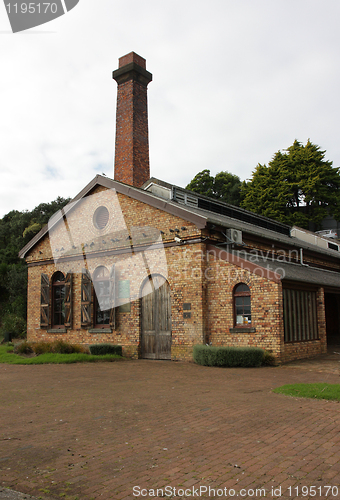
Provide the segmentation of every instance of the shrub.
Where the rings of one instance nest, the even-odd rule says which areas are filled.
[[[14,347],[14,353],[19,354],[31,354],[34,352],[32,344],[26,341],[25,341],[18,344]]]
[[[45,353],[49,353],[53,352],[53,348],[52,343],[48,342],[41,341],[41,342],[36,343],[32,346],[36,355],[40,355]]]
[[[263,365],[270,366],[276,366],[277,364],[277,360],[275,356],[270,352],[266,351],[264,351],[264,357],[262,363]]]
[[[91,354],[94,355],[98,355],[113,354],[122,356],[122,346],[120,345],[115,345],[107,343],[101,343],[103,344],[98,344],[90,345],[89,348]]]
[[[87,351],[87,349],[79,345],[72,344],[67,342],[63,340],[58,340],[51,342],[44,342],[44,341],[33,344],[33,349],[37,355],[47,353],[66,354],[79,353],[83,353]]]
[[[26,338],[26,330],[27,328],[25,320],[21,317],[13,313],[6,313],[2,318],[2,325],[0,329],[0,333],[1,337],[5,337],[5,333],[10,333],[13,338]]]
[[[48,353],[61,354],[86,353],[88,353],[88,348],[78,345],[71,344],[62,340],[57,340],[53,342],[49,342],[43,341],[35,343],[23,342],[19,344],[15,347],[14,352],[18,354],[26,354],[35,353],[36,355],[40,355]]]
[[[244,367],[256,367],[261,366],[264,356],[264,349],[253,347],[215,347],[203,345],[194,345],[193,354],[194,361],[198,364],[206,366]]]
[[[51,352],[62,354],[68,354],[80,352],[80,346],[77,346],[73,344],[71,344],[62,340],[56,340],[53,344],[53,351]]]

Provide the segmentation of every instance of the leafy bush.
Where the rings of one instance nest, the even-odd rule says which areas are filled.
[[[13,313],[7,312],[2,318],[2,325],[0,329],[0,333],[1,337],[5,337],[5,332],[11,333],[13,338],[26,338],[26,323],[23,318]]]
[[[203,345],[194,345],[193,354],[194,361],[198,364],[206,366],[244,367],[256,367],[261,366],[264,356],[264,350],[260,348],[252,347],[215,347]]]
[[[107,343],[101,343],[103,344],[98,344],[90,345],[89,348],[91,354],[94,355],[117,354],[116,355],[122,356],[122,346],[120,345],[115,345]]]
[[[52,349],[52,343],[48,342],[41,341],[42,342],[35,343],[32,347],[37,356],[45,353],[53,352]]]
[[[47,342],[41,341],[43,342],[34,343],[32,346],[36,354],[39,355],[47,353],[69,354],[76,353],[84,353],[88,350],[82,346],[68,343],[62,340],[57,340],[53,342]]]
[[[34,238],[32,237],[39,232],[42,227],[42,225],[38,223],[34,222],[33,222],[27,227],[26,227],[23,233],[23,239],[24,237],[25,239],[28,234],[30,238]]]
[[[33,354],[34,351],[33,348],[32,344],[26,341],[25,341],[18,344],[14,347],[14,353],[17,354]]]
[[[71,344],[62,340],[58,340],[54,342],[53,343],[53,351],[51,352],[62,354],[69,354],[82,352],[82,347],[74,344]]]
[[[25,341],[15,346],[14,351],[17,354],[30,354],[35,353],[36,355],[40,355],[48,353],[57,354],[65,354],[84,353],[88,353],[88,348],[78,345],[71,344],[62,340],[57,340],[53,342],[47,342],[43,341],[35,343]]]
[[[262,363],[263,365],[270,366],[276,366],[277,364],[277,360],[275,356],[270,352],[266,351],[264,351],[264,357]]]

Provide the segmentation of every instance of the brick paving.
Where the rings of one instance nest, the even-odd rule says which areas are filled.
[[[312,494],[303,495],[301,487],[317,487],[317,498],[340,498],[340,407],[338,402],[292,398],[272,393],[272,389],[285,383],[308,382],[340,383],[337,358],[331,368],[291,366],[250,369],[228,369],[201,367],[193,364],[142,360],[101,364],[22,366],[0,365],[0,445],[0,487],[9,488],[44,499],[75,500],[152,498],[152,489],[172,487],[170,498],[184,498],[182,489],[214,488],[215,492],[202,494],[200,498],[230,498],[222,488],[233,488],[240,498],[255,498],[256,488],[265,488],[267,498],[277,498],[281,492],[281,499],[313,498]],[[138,497],[133,495],[133,486],[148,489],[148,495]],[[326,495],[328,485],[339,487],[338,497],[335,489]],[[254,490],[244,494],[243,488]]]

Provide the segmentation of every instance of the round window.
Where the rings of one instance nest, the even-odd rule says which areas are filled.
[[[98,229],[104,229],[108,222],[109,218],[109,213],[108,209],[104,206],[99,206],[96,210],[94,214],[93,219],[94,226]]]

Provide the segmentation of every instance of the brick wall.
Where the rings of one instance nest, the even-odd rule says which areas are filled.
[[[204,343],[205,329],[204,323],[206,315],[204,300],[204,290],[202,284],[202,279],[204,266],[204,262],[201,258],[202,253],[204,253],[204,244],[201,243],[193,245],[173,247],[167,252],[167,256],[169,273],[169,282],[171,290],[172,304],[172,359],[192,359],[192,350],[194,345]]]
[[[118,84],[116,122],[115,165],[114,179],[134,186],[139,187],[150,178],[149,157],[148,126],[147,95],[147,86],[153,76],[145,70],[145,60],[133,52],[119,59],[119,69],[112,74]]]
[[[281,283],[274,282],[219,258],[209,252],[208,257],[206,278],[207,288],[207,306],[208,316],[207,329],[209,342],[216,346],[220,345],[241,347],[254,346],[271,351],[276,357],[280,359],[283,337],[282,304],[282,290]],[[247,331],[240,333],[229,330],[235,328],[233,289],[238,283],[244,283],[249,287],[251,295],[251,310],[252,320]],[[251,330],[255,327],[255,332]]]
[[[137,262],[142,258],[141,253],[133,256],[110,256],[93,259],[91,268],[96,269],[97,265],[105,266],[108,270],[115,264],[123,269],[119,274],[119,280],[130,280],[131,290],[131,312],[117,312],[117,328],[109,333],[104,328],[102,333],[93,333],[81,327],[81,261],[72,261],[73,277],[73,321],[72,328],[68,328],[66,333],[51,332],[47,329],[40,329],[40,287],[41,273],[46,273],[51,282],[54,272],[59,268],[53,263],[29,267],[28,310],[28,341],[35,341],[43,340],[50,341],[63,338],[73,343],[90,344],[104,342],[110,342],[124,346],[124,354],[137,357],[141,333],[139,293],[147,274],[141,262]],[[197,343],[202,343],[203,335],[203,312],[201,269],[201,263],[196,256],[196,245],[187,246],[175,246],[164,250],[168,266],[168,280],[171,291],[172,339],[172,359],[191,359],[192,346]],[[190,318],[184,320],[183,313],[183,303],[190,304]],[[131,267],[124,266],[124,261],[134,259]],[[153,254],[149,251],[148,256],[149,263],[153,261]],[[154,268],[159,257],[156,253],[152,267]]]
[[[28,302],[28,340],[33,341],[44,340],[49,341],[62,338],[74,343],[90,344],[101,342],[110,342],[123,345],[125,355],[138,357],[141,329],[139,291],[149,271],[167,275],[171,291],[172,335],[172,359],[190,359],[193,344],[202,342],[203,330],[203,313],[201,267],[203,262],[197,256],[197,245],[174,245],[174,228],[179,229],[181,238],[189,240],[200,236],[200,231],[191,223],[128,197],[99,187],[79,204],[67,217],[67,224],[63,220],[51,230],[51,239],[47,236],[36,245],[28,255],[29,269]],[[118,269],[119,280],[130,280],[131,312],[117,312],[117,329],[111,332],[93,333],[81,327],[81,270],[86,266],[92,274],[98,266],[105,266],[109,271],[115,263]],[[73,323],[66,333],[51,332],[40,328],[40,293],[41,273],[47,274],[51,282],[53,274],[58,270],[64,272],[73,271]],[[152,251],[132,253],[128,237],[133,234],[133,244],[143,243],[143,233],[147,236],[148,228],[154,228],[163,231],[162,239],[165,246],[164,251]],[[107,226],[98,230],[93,223],[93,215],[99,206],[107,206],[110,216]],[[183,302],[191,304],[191,318],[183,319]],[[57,262],[52,258],[60,255],[64,256]],[[146,246],[151,242],[146,237]],[[120,241],[114,241],[118,234]],[[148,269],[144,266],[146,257]]]
[[[33,341],[63,338],[72,342],[88,344],[108,341],[123,345],[125,354],[135,357],[139,355],[141,323],[140,289],[149,272],[162,274],[167,278],[171,292],[172,345],[171,351],[172,359],[192,359],[192,346],[212,341],[213,345],[256,346],[269,350],[278,358],[285,361],[318,354],[326,351],[326,327],[323,289],[319,289],[317,299],[319,341],[284,344],[282,285],[273,273],[267,276],[247,262],[248,269],[207,252],[206,243],[174,244],[174,235],[178,234],[189,243],[199,238],[201,233],[194,224],[116,192],[98,187],[69,213],[66,224],[63,220],[51,231],[51,240],[47,235],[29,252],[28,313],[28,339]],[[130,281],[131,310],[127,312],[117,311],[117,328],[111,332],[91,332],[81,327],[81,272],[86,264],[91,273],[101,264],[110,270],[114,263],[117,267],[120,280]],[[64,333],[53,333],[40,328],[40,286],[41,272],[51,278],[56,270],[73,271],[73,326]],[[233,288],[242,281],[250,287],[252,312],[252,329],[244,332],[229,330],[234,328]],[[130,244],[149,246],[147,227],[155,228],[163,233],[161,237],[164,245],[164,253],[157,250],[145,252],[132,252]],[[107,206],[109,211],[109,222],[103,229],[96,228],[93,222],[93,215],[99,206]],[[52,257],[63,256],[57,263]]]

